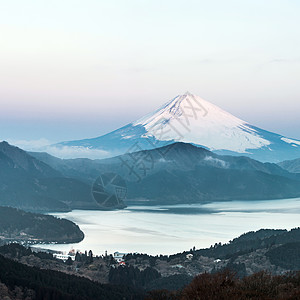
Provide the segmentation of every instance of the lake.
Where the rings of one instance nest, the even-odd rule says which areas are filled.
[[[242,201],[220,202],[205,204],[165,206],[131,206],[123,210],[115,211],[75,210],[68,213],[56,213],[51,215],[68,219],[78,224],[85,234],[85,238],[82,242],[75,244],[36,245],[36,246],[54,250],[69,251],[72,247],[77,250],[83,251],[92,249],[93,253],[99,255],[104,254],[106,250],[110,253],[117,251],[122,252],[135,252],[151,254],[172,254],[188,250],[194,246],[198,249],[209,247],[214,244],[220,242],[224,243],[246,232],[258,230],[262,228],[283,229],[291,229],[300,226],[300,198],[266,201]]]

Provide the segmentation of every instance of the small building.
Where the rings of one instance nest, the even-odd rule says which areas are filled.
[[[190,262],[193,258],[193,254],[187,254],[186,257]]]
[[[129,253],[114,252],[113,258],[119,263],[122,262],[124,262],[124,256],[125,256]]]
[[[68,260],[68,258],[70,258],[74,261],[75,260],[75,256],[68,255],[66,254],[54,253],[53,256],[58,259],[63,260],[64,262]]]
[[[68,255],[73,256],[77,255],[76,254],[76,252],[74,248],[71,248],[68,254]],[[78,250],[78,252],[79,252],[79,251]]]

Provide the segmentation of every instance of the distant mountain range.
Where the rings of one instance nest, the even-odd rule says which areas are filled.
[[[300,158],[297,158],[299,159],[285,161],[278,164],[279,166],[288,171],[292,173],[300,173]]]
[[[31,156],[26,152],[16,147],[10,145],[5,141],[0,144],[0,205],[16,207],[22,209],[34,211],[68,211],[75,208],[82,209],[86,208],[97,209],[98,207],[95,201],[92,199],[90,186],[80,180],[64,176],[60,171],[56,170],[47,164]]]
[[[71,176],[91,184],[99,176],[104,173],[113,172],[120,175],[126,180],[128,189],[127,202],[140,201],[146,204],[168,204],[191,203],[203,203],[209,201],[236,200],[255,200],[300,197],[300,174],[290,173],[274,163],[262,163],[245,156],[238,157],[234,156],[221,156],[205,149],[184,143],[176,143],[153,150],[145,150],[102,160],[76,159],[61,159],[55,158],[45,153],[29,153],[48,164],[66,176]]]
[[[78,148],[82,147],[88,149],[99,149],[111,153],[111,156],[142,150],[148,150],[161,147],[176,142],[183,142],[190,143],[205,148],[218,154],[237,155],[244,155],[261,161],[276,162],[291,159],[295,159],[300,157],[300,141],[295,139],[288,138],[253,126],[195,95],[188,92],[183,95],[179,95],[154,112],[149,114],[142,118],[110,133],[99,137],[75,141],[63,142],[54,146],[61,147],[67,146]]]
[[[245,156],[221,156],[205,149],[189,144],[179,142],[152,150],[145,150],[102,160],[78,159],[60,159],[45,153],[28,153],[3,141],[0,145],[0,205],[15,207],[31,211],[68,211],[74,209],[110,209],[117,208],[112,201],[106,208],[92,196],[94,184],[104,174],[117,174],[127,186],[127,199],[125,204],[140,203],[151,205],[172,204],[203,203],[211,201],[236,200],[255,200],[300,197],[300,173],[292,173],[273,163],[262,163]],[[111,186],[107,194],[116,196],[118,186]]]

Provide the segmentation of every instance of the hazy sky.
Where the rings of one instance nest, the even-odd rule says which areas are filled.
[[[155,109],[171,98],[188,90],[219,106],[254,125],[291,137],[300,139],[300,0],[221,0],[217,1],[185,0],[134,0],[105,1],[97,0],[47,0],[0,0],[0,139],[19,140],[33,140],[46,139],[52,142],[99,136],[128,123]]]

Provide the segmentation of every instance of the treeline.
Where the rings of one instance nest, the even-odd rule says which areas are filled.
[[[275,262],[274,258],[275,256],[279,257],[280,255],[284,258],[284,250],[281,251],[282,255],[280,253],[280,249],[284,249],[286,247],[291,250],[291,256],[284,259],[291,260],[287,265],[290,266],[294,260],[297,253],[291,249],[291,246],[283,246],[282,245],[294,243],[300,243],[300,228],[295,228],[289,231],[285,230],[262,229],[255,232],[249,232],[242,235],[225,244],[217,243],[209,248],[196,250],[195,248],[179,253],[171,255],[165,255],[153,256],[145,254],[130,254],[126,255],[125,259],[128,263],[131,259],[142,260],[148,259],[150,266],[155,266],[157,260],[169,262],[175,258],[179,258],[184,260],[187,254],[193,254],[193,259],[196,260],[199,256],[203,256],[222,259],[233,259],[238,256],[249,253],[258,249],[269,248],[271,249],[273,246],[282,247],[277,250],[268,251],[268,255]],[[300,265],[297,264],[296,269],[300,269]],[[293,271],[296,268],[292,268]]]
[[[1,246],[0,247],[0,254],[7,257],[14,259],[20,259],[25,256],[28,256],[33,255],[40,258],[41,259],[46,259],[55,260],[55,259],[51,253],[45,252],[37,252],[33,251],[29,248],[27,248],[17,243],[10,243],[12,244],[8,244]]]
[[[238,264],[230,263],[227,270],[216,270],[211,273],[205,273],[197,276],[193,279],[187,275],[179,274],[163,278],[158,271],[151,267],[141,269],[131,266],[113,266],[109,272],[109,284],[101,284],[88,279],[56,271],[41,269],[22,264],[0,255],[0,299],[23,300],[36,300],[40,299],[55,300],[80,300],[115,299],[182,300],[198,299],[202,300],[238,300],[248,299],[254,300],[275,299],[300,299],[300,271],[294,271],[278,276],[263,271],[250,276],[240,276],[245,270],[244,264]],[[295,263],[299,263],[299,255],[300,243],[291,243],[272,248],[268,253],[270,259],[282,261],[292,259]],[[18,244],[11,244],[0,247],[0,252],[12,258],[19,258],[30,255],[34,255],[44,259],[53,259],[52,254],[42,253],[36,253]],[[91,251],[77,255],[76,263],[88,264],[97,259]],[[109,263],[112,257],[108,256],[104,258]],[[150,256],[142,255],[144,259]]]
[[[240,279],[235,276],[235,274],[229,271],[224,271],[213,274],[204,273],[195,277],[192,282],[180,291],[176,291],[158,290],[149,292],[149,296],[145,298],[148,300],[189,300],[193,299],[202,300],[242,300],[246,299],[257,300],[296,299],[300,299],[300,272],[291,273],[280,276],[273,276],[266,272],[260,272]]]
[[[255,250],[265,248],[269,248],[273,246],[285,244],[295,242],[300,242],[300,228],[295,228],[289,231],[283,230],[278,230],[262,229],[256,232],[251,232],[244,234],[237,238],[227,244],[221,245],[221,243],[215,245],[208,249],[197,250],[194,254],[212,257],[225,258],[229,258],[236,253],[241,252],[247,253]]]
[[[120,267],[110,268],[109,277],[109,282],[113,284],[130,286],[133,287],[144,288],[151,282],[161,277],[161,274],[156,270],[154,268],[148,267],[143,270],[139,270],[139,269],[132,266],[122,266]]]
[[[34,291],[26,288],[15,286],[14,288],[10,288],[0,281],[0,299],[3,300],[27,300],[36,299],[36,296]]]
[[[79,242],[84,238],[84,234],[76,224],[68,220],[57,218],[53,216],[27,212],[11,207],[0,207],[0,235],[7,239],[13,239],[26,241],[36,239],[40,241],[46,242],[75,243]]]
[[[6,288],[10,291],[14,291],[16,288],[22,291],[29,291],[31,295],[31,298],[26,298],[32,300],[44,299],[51,300],[98,300],[140,299],[144,299],[144,295],[143,292],[130,287],[118,285],[102,284],[97,283],[85,278],[51,270],[40,269],[22,264],[4,257],[0,254],[0,281],[2,284],[2,288]]]
[[[292,272],[278,276],[274,276],[266,272],[261,272],[242,278],[238,278],[234,272],[226,270],[212,274],[206,273],[196,276],[191,282],[181,289],[177,291],[167,290],[153,290],[147,293],[148,294],[130,286],[136,286],[143,285],[146,281],[152,280],[153,285],[164,278],[152,279],[157,276],[150,268],[139,272],[133,268],[128,268],[120,267],[115,269],[120,271],[110,273],[111,279],[119,283],[115,285],[107,284],[100,284],[81,277],[74,276],[55,271],[47,270],[43,270],[18,263],[0,255],[0,299],[25,300],[36,300],[40,299],[55,300],[96,300],[100,299],[111,300],[127,299],[168,300],[189,300],[193,299],[202,300],[243,300],[249,299],[253,300],[300,299],[300,271]],[[174,281],[186,280],[180,275],[174,277]],[[119,282],[119,276],[124,279],[128,275],[131,280]]]
[[[272,264],[279,266],[285,269],[294,270],[300,270],[300,242],[297,242],[293,243],[289,243],[281,245],[273,249],[270,249],[266,254]]]

